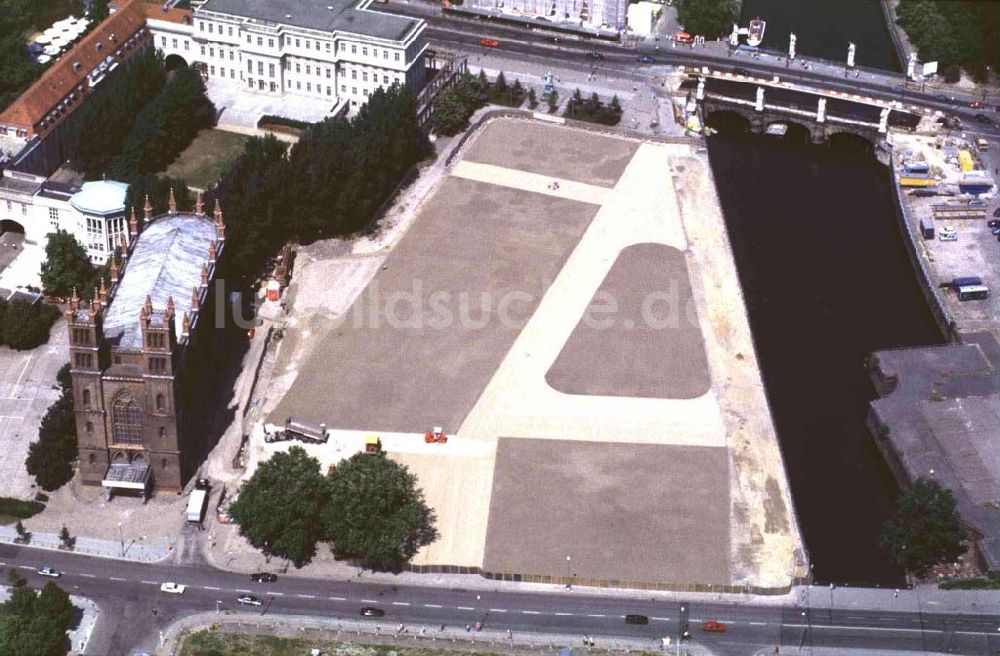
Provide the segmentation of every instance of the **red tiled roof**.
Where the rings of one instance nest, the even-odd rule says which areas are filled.
[[[180,24],[192,24],[193,11],[189,9],[175,8],[164,8],[161,3],[156,0],[146,0],[146,9],[147,17],[153,19]]]
[[[0,115],[0,125],[15,126],[28,131],[28,135],[47,132],[52,126],[42,129],[40,123],[71,91],[81,84],[88,89],[87,75],[109,55],[114,55],[135,33],[144,28],[146,21],[146,6],[144,0],[125,0],[119,8],[88,34],[71,50],[65,53],[27,90]],[[64,116],[81,104],[77,102],[66,107]],[[121,59],[127,58],[127,54],[123,51]],[[130,48],[126,53],[130,54],[135,48]]]

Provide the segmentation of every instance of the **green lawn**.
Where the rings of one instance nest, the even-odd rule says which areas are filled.
[[[449,656],[500,656],[490,652],[465,650],[448,650],[426,647],[403,647],[391,645],[333,642],[302,638],[280,638],[275,636],[242,634],[211,631],[201,631],[185,635],[179,656],[302,656],[308,654],[310,649],[319,648],[324,656],[438,656],[442,654]]]
[[[243,135],[216,129],[208,129],[200,132],[191,144],[168,167],[166,172],[169,176],[184,179],[189,186],[204,190],[217,180],[228,167],[242,152],[246,143],[250,137]]]

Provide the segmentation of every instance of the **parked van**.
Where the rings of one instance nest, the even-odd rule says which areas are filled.
[[[958,288],[958,297],[960,301],[980,300],[987,299],[989,295],[989,288],[983,285],[967,285]]]
[[[982,286],[983,284],[982,279],[977,276],[968,276],[966,277],[957,277],[953,279],[951,284],[956,290],[961,287],[974,286]]]

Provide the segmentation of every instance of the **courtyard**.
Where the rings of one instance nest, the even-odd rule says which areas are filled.
[[[245,135],[218,129],[207,129],[201,131],[184,151],[167,167],[166,174],[171,177],[183,179],[191,187],[204,190],[210,187],[229,167],[242,152],[249,137]]]
[[[412,223],[396,243],[374,256],[343,256],[339,268],[354,296],[288,330],[273,373],[287,392],[269,401],[269,422],[299,417],[328,424],[334,436],[328,444],[306,446],[325,466],[354,453],[367,433],[379,433],[390,456],[411,468],[436,514],[440,538],[417,554],[414,565],[466,568],[552,580],[787,585],[802,554],[781,458],[763,391],[735,272],[707,161],[688,143],[649,143],[523,120],[497,119],[480,129],[417,209]],[[422,433],[440,425],[450,437],[447,445],[424,444]],[[256,462],[286,445],[250,445]],[[295,308],[307,301],[295,284]]]

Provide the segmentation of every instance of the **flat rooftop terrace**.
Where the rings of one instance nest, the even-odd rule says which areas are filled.
[[[277,364],[277,373],[295,379],[269,416],[273,422],[292,416],[329,424],[337,437],[327,445],[306,447],[324,463],[338,460],[368,431],[385,433],[389,455],[412,468],[437,515],[440,539],[420,552],[413,564],[480,568],[491,573],[559,580],[780,587],[788,584],[803,561],[781,457],[760,378],[738,282],[706,158],[687,144],[646,143],[524,120],[500,119],[488,123],[463,147],[460,158],[419,208],[417,217],[362,293],[330,326],[308,325],[308,354]],[[421,434],[438,424],[451,436],[448,445],[424,445]],[[576,565],[567,573],[566,554]]]

